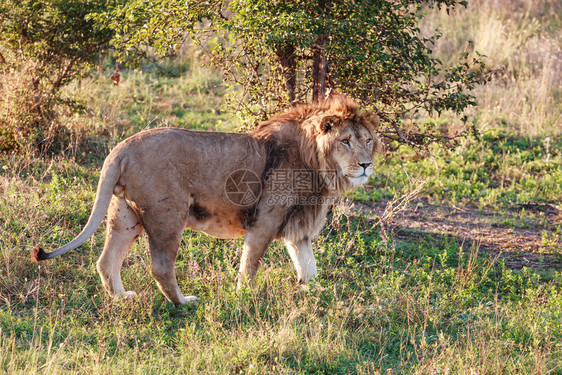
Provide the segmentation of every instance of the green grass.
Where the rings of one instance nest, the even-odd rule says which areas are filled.
[[[529,202],[558,202],[562,194],[562,135],[550,137],[548,153],[544,145],[544,138],[535,137],[531,138],[509,135],[500,131],[488,131],[480,139],[467,139],[459,147],[452,151],[435,148],[430,156],[421,158],[413,151],[405,148],[399,153],[387,158],[385,164],[378,169],[369,186],[351,193],[350,197],[365,202],[391,198],[401,191],[404,186],[408,186],[411,180],[422,179],[427,182],[424,193],[436,202],[473,203],[483,207],[500,207]]]
[[[165,301],[151,275],[147,240],[144,234],[133,246],[122,270],[125,287],[140,294],[132,301],[114,301],[104,292],[94,265],[104,244],[104,224],[83,247],[61,258],[39,265],[30,263],[29,251],[36,243],[52,249],[73,239],[87,221],[104,156],[118,141],[142,129],[160,126],[176,126],[206,130],[234,130],[238,123],[222,110],[223,89],[219,75],[201,67],[194,56],[162,66],[176,75],[173,79],[152,66],[124,71],[120,86],[113,86],[107,72],[69,86],[69,95],[81,97],[89,109],[82,116],[65,119],[75,142],[58,155],[42,158],[0,153],[0,373],[96,373],[327,373],[385,374],[394,373],[447,374],[562,373],[562,274],[555,269],[509,268],[507,262],[451,235],[419,231],[400,238],[381,230],[376,217],[380,212],[371,210],[413,189],[421,180],[426,183],[415,206],[472,208],[496,214],[487,225],[512,233],[533,230],[540,234],[541,254],[562,258],[560,222],[556,226],[545,210],[560,203],[562,195],[562,136],[559,128],[561,97],[556,86],[544,82],[554,68],[542,61],[556,53],[548,42],[547,53],[535,56],[537,37],[555,41],[560,21],[522,1],[505,10],[486,4],[484,15],[468,10],[448,18],[438,11],[430,12],[427,28],[441,22],[445,33],[436,51],[441,58],[463,48],[460,41],[474,36],[476,49],[488,54],[494,67],[508,67],[507,73],[476,91],[482,103],[469,117],[481,132],[480,139],[468,138],[453,152],[433,148],[431,156],[421,156],[406,147],[381,162],[368,186],[349,193],[347,198],[368,210],[343,217],[335,210],[315,244],[320,283],[326,290],[301,291],[288,255],[279,242],[271,245],[254,285],[237,291],[235,279],[243,240],[226,241],[187,231],[183,238],[176,268],[182,292],[200,297],[200,305],[177,307]],[[459,122],[454,116],[419,119],[453,127]],[[534,58],[542,62],[532,69]]]

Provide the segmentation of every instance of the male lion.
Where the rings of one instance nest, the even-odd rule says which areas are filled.
[[[183,296],[178,287],[175,270],[175,261],[183,232],[186,227],[221,238],[245,237],[238,279],[239,284],[254,275],[268,246],[273,239],[283,239],[295,266],[300,284],[305,284],[317,274],[311,241],[323,227],[331,199],[352,187],[366,183],[372,171],[373,156],[381,150],[382,145],[375,132],[379,122],[377,115],[360,112],[357,103],[344,96],[338,95],[320,103],[298,106],[263,123],[250,134],[205,132],[168,128],[143,131],[119,143],[104,161],[92,214],[82,232],[68,244],[50,253],[37,246],[32,251],[32,260],[36,262],[56,257],[80,246],[92,235],[103,220],[107,210],[107,231],[105,247],[96,265],[104,286],[110,294],[125,297],[135,296],[135,292],[124,290],[120,274],[122,264],[131,245],[144,229],[147,233],[152,261],[151,270],[162,292],[169,301],[180,305],[197,299],[193,296]]]

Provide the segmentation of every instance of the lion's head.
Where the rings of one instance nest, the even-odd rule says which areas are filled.
[[[334,95],[325,101],[313,104],[300,105],[260,125],[254,134],[263,137],[273,135],[285,140],[296,140],[299,144],[300,157],[308,167],[317,171],[322,175],[336,172],[338,179],[338,191],[346,190],[352,187],[366,183],[373,170],[372,167],[374,156],[382,151],[383,146],[376,132],[379,122],[377,115],[360,111],[357,103],[348,97],[341,95]]]
[[[375,131],[379,118],[356,115],[348,118],[336,116],[325,116],[316,122],[317,133],[316,138],[317,148],[320,155],[319,161],[323,159],[325,164],[322,168],[336,170],[341,179],[348,182],[351,186],[357,186],[366,183],[373,170],[373,159],[376,153],[381,151],[381,143]]]

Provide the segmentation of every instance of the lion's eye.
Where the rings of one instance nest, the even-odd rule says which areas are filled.
[[[372,140],[370,137],[369,140],[368,138],[366,143],[369,144],[373,141]]]
[[[348,146],[350,145],[350,143],[348,139],[344,139],[340,142],[345,145]]]

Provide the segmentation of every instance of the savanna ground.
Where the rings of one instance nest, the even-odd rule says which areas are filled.
[[[473,39],[475,49],[487,55],[491,68],[504,68],[489,85],[475,89],[480,103],[468,116],[480,132],[479,138],[468,138],[454,151],[435,149],[423,157],[405,147],[381,161],[368,186],[348,194],[332,211],[328,225],[315,243],[320,282],[327,290],[300,291],[287,253],[280,244],[271,245],[254,286],[237,292],[235,280],[242,241],[217,240],[198,233],[185,233],[177,263],[181,290],[200,296],[200,305],[177,307],[164,300],[150,274],[147,238],[143,235],[133,247],[124,265],[123,277],[126,287],[140,293],[134,301],[114,301],[104,293],[94,265],[103,245],[103,227],[81,248],[60,259],[38,265],[29,263],[29,249],[37,244],[55,247],[70,241],[87,221],[104,156],[117,142],[141,129],[166,125],[209,130],[234,130],[238,122],[221,109],[223,91],[220,76],[201,67],[198,57],[190,51],[163,66],[177,75],[172,79],[153,66],[124,71],[119,86],[112,86],[107,68],[68,88],[70,94],[81,96],[88,108],[83,115],[64,118],[73,142],[56,155],[39,158],[18,154],[0,154],[0,371],[7,373],[353,373],[361,374],[416,373],[447,374],[562,373],[562,207],[562,92],[561,7],[556,1],[473,2],[470,9],[448,15],[432,10],[425,22],[427,29],[438,27],[445,33],[435,51],[444,60],[463,47],[464,40]],[[459,119],[445,113],[439,118],[418,118],[413,120],[438,123],[447,132],[460,125]]]

